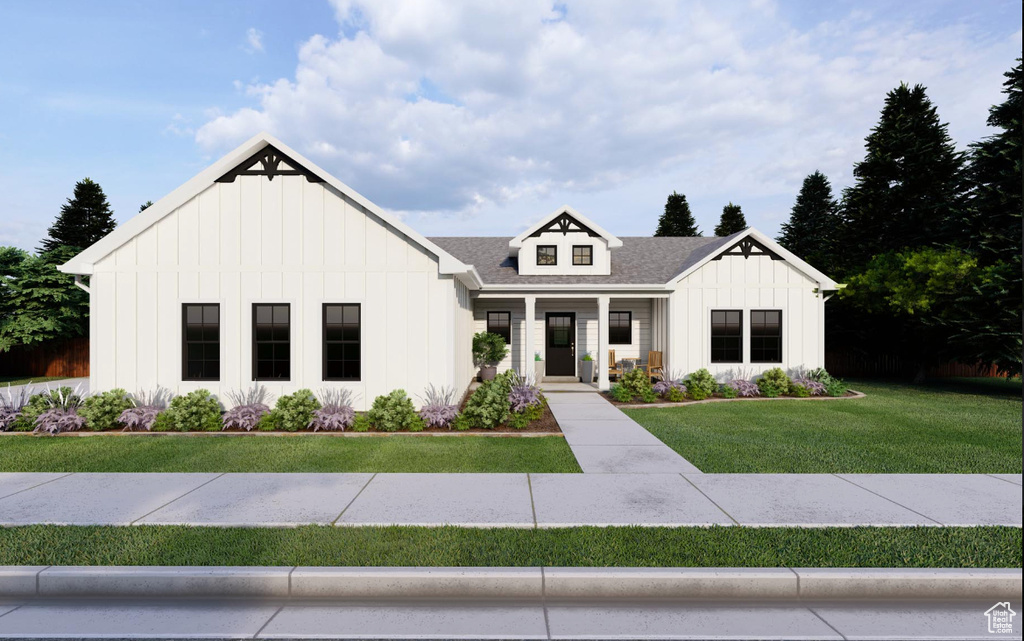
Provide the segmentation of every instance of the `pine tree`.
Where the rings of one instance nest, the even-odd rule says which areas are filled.
[[[654,236],[659,237],[697,236],[701,235],[696,222],[691,212],[685,196],[674,191],[667,199],[664,212],[659,219],[658,226]]]
[[[716,236],[724,237],[744,230],[748,226],[741,210],[741,207],[730,202],[723,209],[719,224],[715,228],[714,232]]]
[[[54,223],[48,230],[48,237],[41,241],[40,252],[49,252],[62,247],[72,247],[81,250],[91,245],[112,231],[116,226],[110,206],[100,185],[86,177],[75,185],[73,198],[68,199]]]
[[[152,200],[148,200],[140,206],[139,210],[139,214],[140,213],[154,204]]]
[[[866,157],[854,167],[855,184],[844,192],[843,211],[846,222],[842,239],[845,271],[850,274],[863,267],[873,255],[910,248],[962,244],[968,237],[963,203],[966,188],[963,154],[957,151],[923,86],[902,84],[887,95],[879,122],[866,139]]]
[[[74,247],[60,247],[54,251],[24,258],[16,267],[12,278],[8,283],[9,305],[12,311],[0,319],[0,352],[8,351],[13,347],[84,335],[88,332],[88,294],[74,285],[74,277],[57,271],[57,266],[71,259],[79,250]]]
[[[804,178],[802,186],[791,212],[790,219],[781,226],[781,232],[777,240],[781,245],[826,274],[833,274],[836,264],[836,253],[838,249],[836,238],[842,224],[842,218],[828,178],[818,170]]]

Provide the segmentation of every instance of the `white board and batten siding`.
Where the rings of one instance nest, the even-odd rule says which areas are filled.
[[[438,258],[325,183],[311,183],[301,176],[238,176],[233,183],[215,183],[97,263],[92,278],[91,389],[123,388],[132,391],[163,386],[178,394],[205,387],[226,402],[226,392],[252,386],[252,304],[257,303],[289,303],[291,310],[291,380],[261,382],[274,397],[303,388],[348,387],[355,393],[357,409],[366,409],[376,396],[402,387],[417,401],[428,384],[464,387],[472,375],[471,358],[462,338],[472,322],[468,290],[451,276],[438,274]],[[326,303],[360,303],[362,374],[359,382],[326,382],[322,380],[322,305]],[[220,306],[221,375],[219,381],[182,381],[182,304],[217,302]]]
[[[783,260],[773,260],[766,256],[739,257],[727,255],[720,260],[710,261],[679,282],[669,299],[668,316],[670,327],[668,367],[688,374],[705,366],[721,381],[737,376],[748,378],[773,367],[781,367],[786,370],[811,369],[824,366],[823,296],[815,291],[818,284]],[[752,363],[750,357],[750,310],[782,310],[782,363]],[[743,363],[711,363],[711,310],[741,310],[743,322]]]

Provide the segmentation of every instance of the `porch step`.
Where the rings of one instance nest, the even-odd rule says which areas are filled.
[[[579,382],[579,377],[575,376],[544,376],[541,381],[543,383],[562,383]]]

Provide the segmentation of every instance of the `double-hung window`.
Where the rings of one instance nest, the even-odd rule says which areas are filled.
[[[712,310],[711,315],[711,363],[739,363],[743,362],[742,343],[742,310]]]
[[[572,264],[578,266],[589,266],[593,265],[593,249],[591,245],[574,245],[572,249]]]
[[[782,363],[782,315],[781,310],[751,310],[750,315],[750,359],[752,363]]]
[[[507,346],[511,344],[511,333],[510,312],[504,311],[487,311],[487,332],[500,335],[505,341]]]
[[[290,304],[253,304],[253,380],[290,380]]]
[[[557,246],[553,245],[538,245],[537,248],[536,265],[542,265],[549,266],[557,264]]]
[[[203,381],[219,381],[220,368],[219,313],[219,304],[182,304],[182,345],[183,349],[182,380]]]
[[[357,381],[361,379],[361,308],[359,304],[323,304],[323,381]]]
[[[609,313],[609,344],[614,345],[628,345],[632,344],[632,332],[631,311],[613,311]]]

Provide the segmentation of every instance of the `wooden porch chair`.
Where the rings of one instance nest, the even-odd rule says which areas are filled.
[[[610,379],[612,376],[619,377],[623,376],[623,369],[616,362],[614,349],[609,349],[609,353],[608,374]]]
[[[663,364],[663,356],[661,351],[648,351],[648,363],[643,367],[650,377],[664,380],[665,376]]]

